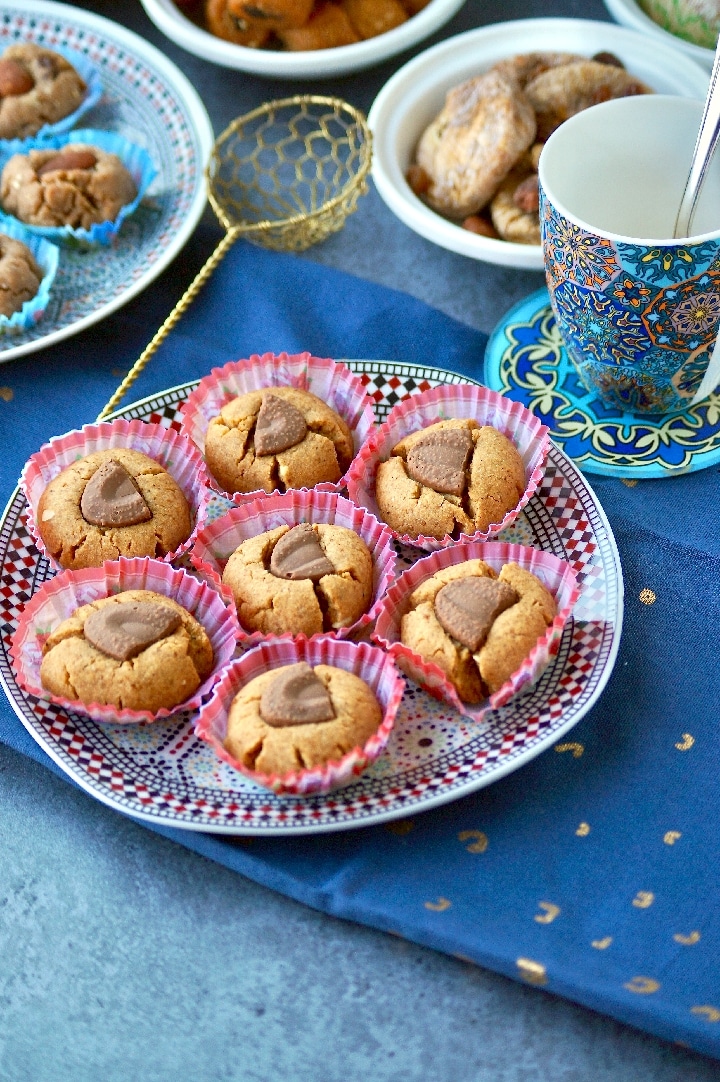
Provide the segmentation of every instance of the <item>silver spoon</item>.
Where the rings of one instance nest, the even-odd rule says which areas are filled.
[[[720,38],[717,45],[701,123],[694,150],[688,177],[677,216],[673,235],[673,239],[688,237],[690,233],[691,223],[708,169],[720,137]]]

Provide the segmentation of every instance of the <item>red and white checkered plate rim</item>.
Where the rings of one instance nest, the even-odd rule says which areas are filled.
[[[237,835],[271,836],[322,832],[365,826],[409,816],[463,796],[510,773],[559,740],[586,714],[603,690],[615,663],[622,625],[623,587],[619,556],[609,524],[595,496],[578,470],[558,448],[551,444],[544,480],[517,520],[498,539],[542,548],[573,564],[581,592],[564,631],[558,653],[532,689],[475,724],[408,682],[387,750],[359,779],[328,794],[304,797],[278,796],[253,784],[216,757],[210,748],[193,734],[193,715],[180,715],[149,725],[126,727],[94,723],[22,692],[10,665],[10,643],[22,607],[53,571],[36,549],[26,524],[27,504],[18,490],[11,499],[0,523],[0,678],[16,714],[36,741],[65,772],[94,797],[117,810],[159,825]],[[380,421],[400,398],[442,383],[470,382],[455,373],[386,361],[346,361],[361,378],[374,402]],[[128,406],[118,414],[179,429],[179,407],[196,384],[189,384]],[[424,555],[421,550],[399,547],[399,570]],[[211,502],[210,516],[221,514],[229,504],[218,495]]]

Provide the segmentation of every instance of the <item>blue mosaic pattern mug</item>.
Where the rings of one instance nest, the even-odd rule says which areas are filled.
[[[692,99],[646,95],[604,103],[566,121],[549,139],[540,160],[540,213],[545,270],[553,311],[568,354],[584,386],[606,404],[632,412],[656,414],[680,411],[709,395],[720,379],[720,350],[716,349],[720,319],[720,170],[715,162],[695,214],[693,238],[671,239],[703,105]]]

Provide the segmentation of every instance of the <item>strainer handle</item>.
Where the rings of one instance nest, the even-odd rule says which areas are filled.
[[[113,395],[96,418],[99,423],[113,412],[157,349],[177,323],[243,230],[238,226],[229,229],[175,306],[131,368]]]

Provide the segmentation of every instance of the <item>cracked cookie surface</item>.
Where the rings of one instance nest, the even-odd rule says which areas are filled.
[[[296,770],[315,767],[338,759],[357,746],[362,747],[382,723],[382,709],[370,687],[357,676],[338,667],[320,664],[312,669],[327,690],[336,716],[328,721],[291,725],[279,728],[268,724],[261,715],[260,704],[264,691],[287,666],[271,670],[254,678],[236,696],[229,711],[227,735],[224,744],[227,751],[249,769],[265,773],[284,775]]]
[[[373,566],[372,557],[364,541],[350,529],[329,524],[314,524],[312,528],[326,557],[334,567],[334,573],[324,575],[315,583],[309,578],[289,580],[278,577],[269,570],[273,551],[279,540],[290,532],[291,526],[282,526],[244,541],[228,560],[222,578],[232,590],[241,624],[247,630],[270,634],[314,635],[352,625],[371,605],[373,593]]]
[[[426,660],[439,666],[456,689],[461,700],[470,704],[479,703],[496,691],[522,664],[557,613],[555,600],[537,576],[513,563],[505,564],[498,574],[482,560],[471,560],[441,570],[418,586],[407,599],[406,611],[401,620],[401,641]],[[436,597],[446,584],[472,577],[487,577],[508,585],[516,592],[519,599],[494,619],[483,645],[474,653],[445,630],[435,610]]]
[[[12,155],[4,166],[0,180],[0,200],[3,210],[27,224],[42,227],[64,227],[90,229],[93,225],[115,220],[122,207],[132,202],[137,194],[135,183],[119,156],[87,144],[69,143],[60,149],[35,149]]]
[[[261,490],[269,492],[300,488],[310,488],[321,482],[337,482],[346,471],[354,455],[353,434],[344,419],[319,398],[310,392],[290,387],[279,386],[246,393],[235,398],[223,406],[219,415],[211,420],[205,438],[205,458],[209,470],[225,491],[246,493]],[[299,442],[275,454],[257,454],[254,443],[255,426],[265,395],[287,403],[301,414],[307,427],[307,432]]]
[[[149,556],[161,558],[174,551],[189,537],[193,526],[191,512],[184,495],[172,476],[159,463],[138,451],[119,447],[92,453],[73,463],[49,483],[41,496],[36,513],[38,531],[49,553],[66,569],[99,566],[106,560],[113,560],[119,557]],[[81,510],[81,500],[88,482],[103,464],[112,461],[120,463],[130,475],[150,510],[152,516],[149,520],[128,526],[97,526],[86,521]]]
[[[495,428],[481,425],[471,419],[454,419],[439,422],[404,438],[393,447],[389,458],[378,465],[375,486],[376,500],[384,521],[400,534],[415,537],[425,535],[439,540],[465,533],[470,534],[501,522],[505,514],[517,506],[526,488],[525,471],[521,456],[512,442]],[[464,469],[464,485],[460,495],[440,491],[413,478],[408,471],[408,456],[416,444],[430,436],[455,429],[469,431],[472,441],[472,449]]]
[[[31,43],[16,43],[6,48],[0,57],[0,138],[6,139],[31,137],[47,124],[53,124],[74,112],[82,104],[87,88],[85,82],[72,65],[60,54]]]
[[[163,708],[169,709],[189,698],[212,671],[213,650],[205,629],[186,609],[170,598],[152,591],[131,590],[100,599],[79,608],[53,631],[44,644],[40,675],[43,687],[56,696],[86,703],[110,704],[122,709],[147,710],[154,713]],[[177,612],[181,621],[175,631],[150,645],[128,661],[119,661],[102,652],[85,637],[84,625],[93,614],[107,606],[118,606],[128,602],[153,602]]]

